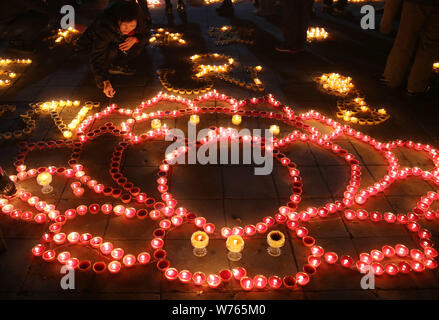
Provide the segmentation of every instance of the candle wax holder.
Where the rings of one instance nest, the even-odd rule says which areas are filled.
[[[240,252],[235,252],[229,251],[227,255],[228,259],[231,261],[237,261],[241,260],[242,256],[242,253]]]
[[[204,248],[193,248],[193,252],[194,256],[199,257],[203,257],[207,255],[207,250],[204,246]]]
[[[53,187],[49,184],[48,185],[44,185],[41,190],[42,193],[45,194],[51,193],[53,191]]]
[[[284,234],[279,231],[271,231],[267,236],[267,244],[268,242],[269,246],[267,249],[268,254],[273,257],[277,257],[281,255],[281,247],[283,246],[285,242],[285,238]]]

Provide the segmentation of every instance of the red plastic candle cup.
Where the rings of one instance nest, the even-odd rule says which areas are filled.
[[[310,276],[311,276],[315,275],[316,272],[316,268],[313,266],[309,264],[305,264],[303,267],[303,271]]]
[[[140,264],[148,264],[150,260],[150,254],[146,252],[142,252],[138,254],[137,259],[138,260]]]
[[[171,281],[176,280],[178,277],[179,273],[177,269],[175,268],[169,267],[164,271],[165,278]]]
[[[157,261],[157,266],[158,270],[163,271],[167,269],[168,267],[169,269],[170,264],[168,260],[164,259]]]
[[[291,276],[285,276],[283,279],[283,283],[286,288],[288,289],[292,289],[294,288],[296,284],[296,280],[295,277]]]
[[[206,277],[204,273],[202,272],[195,272],[192,277],[192,282],[193,280],[194,284],[199,286],[204,284],[203,283],[206,281]]]
[[[166,258],[167,254],[165,250],[159,249],[157,250],[155,250],[153,255],[156,260],[161,260]]]
[[[308,247],[312,247],[315,243],[315,239],[314,238],[309,236],[306,236],[302,238],[302,241],[304,245]]]
[[[210,274],[207,278],[207,282],[209,287],[213,288],[217,288],[221,283],[221,280],[219,276],[215,274]]]
[[[78,267],[79,271],[84,272],[91,270],[91,268],[92,266],[90,261],[88,260],[84,260],[79,262]]]
[[[232,271],[234,278],[239,281],[240,280],[244,277],[245,277],[247,273],[245,269],[241,267],[236,267],[238,268],[233,268]]]
[[[232,273],[231,271],[227,269],[224,269],[220,271],[219,274],[220,277],[222,282],[226,282],[230,281],[230,280],[232,277]]]

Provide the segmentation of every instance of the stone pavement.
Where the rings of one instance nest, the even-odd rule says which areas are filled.
[[[0,131],[6,131],[19,125],[18,112],[26,109],[29,102],[63,99],[100,101],[102,106],[115,103],[122,107],[134,108],[163,89],[155,72],[160,68],[170,68],[187,78],[190,67],[189,57],[194,54],[216,52],[228,55],[247,66],[263,65],[260,77],[269,93],[299,113],[312,109],[336,119],[336,98],[318,90],[313,78],[327,72],[338,72],[352,77],[354,83],[370,104],[385,107],[391,117],[387,122],[376,126],[352,126],[381,141],[408,139],[439,147],[438,108],[438,76],[433,76],[432,93],[425,98],[408,98],[401,89],[390,89],[380,86],[373,77],[383,69],[393,39],[381,35],[376,31],[364,31],[359,28],[359,5],[351,5],[352,18],[332,17],[322,12],[319,3],[310,25],[325,27],[330,35],[330,40],[310,44],[305,52],[293,55],[279,53],[273,49],[282,37],[276,22],[252,15],[253,5],[244,0],[235,6],[235,18],[230,19],[218,16],[214,5],[201,7],[188,6],[187,25],[175,14],[173,30],[183,33],[189,46],[177,48],[166,47],[150,48],[137,62],[138,74],[132,77],[115,77],[114,82],[117,93],[113,100],[106,99],[97,88],[85,62],[72,55],[68,47],[46,52],[43,45],[40,53],[32,57],[33,62],[10,89],[0,89],[0,104],[16,104],[17,112],[0,120]],[[202,288],[167,281],[154,265],[140,266],[115,274],[77,273],[76,291],[62,291],[59,284],[61,276],[58,263],[47,263],[31,255],[31,249],[45,232],[47,225],[26,224],[0,216],[0,223],[9,250],[0,255],[0,299],[77,299],[86,298],[109,299],[435,299],[439,292],[439,273],[435,270],[392,277],[384,275],[376,279],[376,290],[362,290],[360,286],[361,273],[322,263],[307,287],[290,290],[244,292],[236,281],[216,289]],[[289,190],[285,172],[277,164],[270,176],[253,176],[253,166],[223,165],[182,165],[174,168],[169,179],[170,190],[182,206],[214,223],[219,231],[223,226],[254,224],[265,216],[274,214],[280,206],[288,202]],[[242,264],[252,275],[295,274],[306,262],[307,253],[300,241],[282,226],[288,240],[281,257],[273,258],[266,254],[266,240],[262,235],[246,241],[242,262],[234,263],[227,260],[224,242],[217,232],[211,239],[206,258],[193,258],[189,239],[192,229],[183,227],[169,234],[165,246],[169,259],[177,269],[201,270],[207,274]],[[314,220],[305,224],[319,244],[330,250],[357,258],[360,253],[389,244],[403,243],[415,248],[416,243],[405,227],[368,222],[349,222],[338,213],[323,220]],[[350,174],[347,167],[329,154],[306,143],[299,143],[284,151],[301,170],[304,187],[303,199],[299,210],[341,199]],[[149,220],[124,219],[100,215],[89,215],[70,221],[62,232],[80,231],[98,235],[131,253],[145,251],[157,225]],[[145,192],[157,199],[156,174],[168,142],[155,141],[129,149],[122,163],[122,172]],[[436,189],[424,181],[413,179],[403,183],[397,183],[384,193],[372,198],[362,207],[370,211],[409,213],[421,196]],[[362,187],[380,180],[388,168],[382,157],[365,144],[344,136],[336,142],[356,156],[363,168]],[[113,183],[107,172],[111,154],[118,141],[104,135],[85,147],[80,160],[96,178],[106,184]],[[80,200],[72,194],[67,181],[54,178],[54,193],[44,197],[35,182],[26,183],[26,187],[46,201],[55,204],[61,212],[84,203],[103,203],[108,199],[88,191]],[[230,25],[254,28],[255,45],[236,44],[216,46],[213,39],[208,37],[208,27]],[[29,168],[52,165],[65,166],[70,154],[62,149],[58,152],[33,152],[26,161]],[[37,128],[28,141],[62,139],[61,135],[47,114],[37,119]],[[433,167],[430,160],[412,152],[403,150],[397,153],[402,166],[417,166],[427,170]],[[215,89],[224,94],[240,99],[262,96],[215,79]],[[14,157],[18,150],[14,143],[0,145],[0,165],[12,174]],[[230,119],[220,115],[201,117],[200,127],[228,125]],[[105,5],[105,1],[99,1],[95,7],[85,7],[77,14],[80,23],[87,23],[97,9]],[[162,7],[151,10],[154,26],[169,26]],[[268,127],[267,120],[244,120],[242,126],[251,128]],[[425,223],[436,241],[439,235],[437,221]],[[124,118],[116,116],[93,124],[93,129],[110,120],[118,126]],[[75,116],[66,109],[61,112],[66,124]],[[169,126],[185,127],[184,120],[166,121]],[[159,107],[168,110],[178,109],[176,104],[164,103]],[[141,124],[134,128],[139,133],[149,128]],[[221,101],[212,101],[208,105],[222,105]],[[239,77],[249,76],[240,69]]]

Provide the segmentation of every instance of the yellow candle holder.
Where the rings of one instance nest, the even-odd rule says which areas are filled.
[[[37,182],[42,188],[41,190],[43,194],[47,194],[52,192],[53,191],[53,187],[49,184],[52,182],[52,176],[50,173],[46,172],[41,172],[37,177]]]
[[[193,252],[194,256],[201,257],[205,256],[207,254],[207,250],[206,248],[209,242],[209,238],[207,234],[205,232],[201,231],[197,231],[192,234],[191,239],[192,246],[194,247]]]
[[[230,261],[239,261],[242,257],[242,253],[241,253],[244,247],[244,241],[242,237],[238,235],[232,235],[227,238],[226,242],[226,246],[228,250],[229,251],[227,256]]]
[[[274,135],[278,135],[280,133],[280,129],[279,126],[275,125],[271,125],[269,131],[270,129],[270,132]]]
[[[190,120],[189,120],[191,124],[196,125],[200,122],[200,119],[198,115],[191,115],[190,118]]]
[[[285,236],[282,232],[275,230],[270,232],[267,236],[267,242],[269,246],[267,250],[267,251],[270,256],[276,257],[280,256],[281,252],[281,248],[284,246],[285,242]]]
[[[235,125],[240,125],[242,121],[242,117],[239,115],[234,115],[232,118],[232,123]]]
[[[151,128],[155,130],[160,129],[161,127],[161,121],[158,119],[153,119],[151,122]]]

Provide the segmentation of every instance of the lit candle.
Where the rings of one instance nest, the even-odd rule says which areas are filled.
[[[275,125],[271,125],[269,131],[270,129],[270,132],[274,135],[278,135],[280,132],[279,126]]]
[[[207,234],[205,232],[201,231],[197,231],[192,234],[191,239],[192,246],[194,247],[193,252],[194,255],[198,257],[202,257],[206,255],[207,254],[207,250],[206,248],[209,242],[209,238]]]
[[[190,123],[194,125],[197,125],[200,121],[200,119],[198,115],[191,115],[190,118]]]
[[[151,121],[151,128],[155,130],[156,130],[161,128],[161,121],[159,119],[155,119]]]
[[[53,187],[49,185],[52,181],[52,176],[50,173],[46,172],[41,172],[37,177],[37,183],[42,186],[42,190],[41,188],[42,193],[46,194],[51,192],[53,191]]]
[[[241,259],[242,255],[241,253],[244,247],[244,241],[242,237],[238,235],[232,235],[227,238],[226,242],[226,246],[229,251],[228,256],[229,260],[234,261],[238,261]]]
[[[267,242],[269,246],[267,250],[270,256],[276,257],[280,255],[281,253],[281,248],[284,246],[285,242],[285,237],[283,233],[279,231],[275,230],[276,231],[271,231],[267,236]]]
[[[242,117],[239,115],[234,115],[232,118],[232,123],[235,125],[240,125],[242,121]]]

